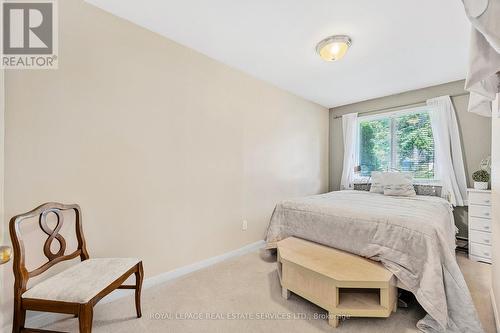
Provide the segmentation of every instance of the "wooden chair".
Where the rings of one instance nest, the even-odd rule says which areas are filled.
[[[13,333],[30,331],[25,326],[26,310],[72,314],[79,318],[79,331],[83,333],[92,332],[93,306],[104,297],[116,289],[135,289],[135,302],[137,317],[141,317],[141,305],[140,301],[143,277],[143,268],[141,260],[125,258],[113,258],[89,259],[82,228],[81,210],[77,204],[67,205],[56,203],[46,203],[27,213],[15,216],[10,221],[10,233],[14,250],[13,269],[15,277],[14,295]],[[20,232],[20,225],[24,220],[38,216],[39,226],[48,237],[42,250],[49,261],[29,272],[25,265],[25,255],[24,246]],[[75,230],[78,243],[77,248],[74,252],[65,255],[66,241],[59,232],[63,224],[63,212],[72,210],[75,214]],[[80,256],[81,262],[27,289],[28,280],[43,273],[56,264]],[[54,214],[57,219],[57,225],[52,230],[47,224],[47,218],[48,214]],[[131,274],[135,274],[135,285],[122,285]],[[51,252],[51,244],[55,240],[61,245],[56,253]]]

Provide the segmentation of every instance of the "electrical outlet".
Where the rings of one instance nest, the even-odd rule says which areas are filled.
[[[243,220],[242,225],[242,230],[245,231],[248,229],[248,224],[247,220]]]

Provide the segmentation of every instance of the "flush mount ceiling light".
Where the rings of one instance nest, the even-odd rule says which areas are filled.
[[[326,38],[319,42],[316,47],[316,51],[321,58],[326,61],[335,61],[339,60],[344,57],[348,49],[351,45],[351,40],[349,36],[343,35],[335,35]]]

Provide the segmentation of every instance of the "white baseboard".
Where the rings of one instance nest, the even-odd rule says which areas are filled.
[[[266,242],[262,240],[247,245],[241,248],[225,253],[221,255],[209,258],[193,264],[182,267],[145,279],[143,283],[143,290],[177,278],[196,271],[213,265],[229,259],[253,252],[264,247]],[[32,328],[36,328],[44,326],[64,318],[68,318],[68,315],[49,313],[32,312],[28,311],[26,322],[26,326]],[[133,294],[134,290],[127,290],[121,289],[113,292],[99,302],[99,304],[108,303],[124,297],[128,295]],[[12,331],[7,326],[6,331]]]
[[[497,332],[500,333],[500,316],[499,318],[500,313],[498,312],[498,308],[496,303],[496,299],[492,288],[490,288],[490,294],[494,317],[495,321],[496,329]]]

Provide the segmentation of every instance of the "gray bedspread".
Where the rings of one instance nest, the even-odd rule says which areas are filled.
[[[266,239],[269,248],[275,247],[275,242],[290,236],[294,236],[350,252],[368,258],[382,262],[416,298],[428,314],[416,324],[422,332],[483,332],[467,286],[455,258],[455,228],[451,205],[442,198],[426,196],[406,197],[392,197],[361,191],[338,191],[294,200],[284,201],[276,206],[268,228]]]

